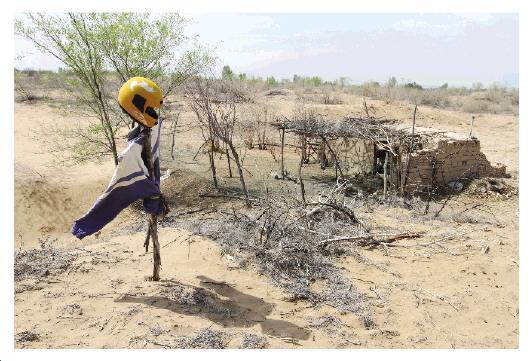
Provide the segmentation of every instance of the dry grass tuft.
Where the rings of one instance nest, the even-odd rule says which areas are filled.
[[[245,349],[262,349],[267,348],[268,344],[269,344],[268,339],[264,336],[249,333],[244,335],[242,340],[240,344],[240,348]]]
[[[203,328],[193,335],[188,337],[181,337],[176,339],[175,348],[194,349],[224,349],[226,346],[229,340],[228,334],[226,332],[218,330],[212,330],[208,328]]]
[[[55,247],[54,243],[56,240],[48,237],[46,240],[39,240],[40,244],[40,249],[22,250],[15,251],[14,274],[15,281],[21,281],[28,278],[43,278],[54,275],[57,275],[67,270],[78,256],[77,250],[68,250]]]

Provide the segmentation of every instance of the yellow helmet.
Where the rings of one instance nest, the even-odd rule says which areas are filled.
[[[158,120],[158,115],[155,109],[159,108],[163,101],[162,93],[159,87],[152,81],[143,77],[133,77],[123,84],[119,91],[118,98],[118,102],[122,109],[135,120],[145,126],[150,128],[157,124]]]

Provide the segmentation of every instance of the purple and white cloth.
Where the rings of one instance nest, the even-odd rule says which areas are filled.
[[[145,211],[152,214],[159,214],[163,212],[163,201],[160,190],[160,171],[159,154],[160,132],[162,123],[160,119],[158,124],[151,128],[151,147],[154,160],[154,166],[153,171],[154,179],[150,179],[148,170],[145,164],[142,152],[143,143],[149,133],[149,129],[142,126],[137,126],[128,135],[128,147],[119,155],[118,163],[111,180],[106,190],[96,201],[90,210],[82,217],[74,222],[71,231],[74,236],[81,239],[98,231],[111,221],[124,209],[138,199],[144,199],[143,204]]]

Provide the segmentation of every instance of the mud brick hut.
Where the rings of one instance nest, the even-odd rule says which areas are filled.
[[[300,119],[284,119],[271,124],[282,132],[295,133],[301,140],[301,147],[311,144],[319,144],[319,154],[326,150],[331,153],[331,158],[336,162],[336,167],[340,169],[339,153],[343,154],[348,149],[340,149],[340,144],[349,144],[361,141],[364,145],[365,153],[362,158],[364,162],[370,162],[364,169],[371,169],[372,174],[384,174],[384,182],[389,190],[393,190],[403,195],[411,195],[434,192],[447,187],[448,183],[456,181],[463,182],[470,179],[485,177],[506,177],[506,166],[501,164],[491,164],[480,150],[480,141],[476,138],[429,128],[404,126],[397,121],[372,118],[346,118],[335,121],[324,120],[321,116],[312,116]]]
[[[480,148],[480,139],[450,132],[443,132],[429,128],[416,128],[417,142],[413,150],[409,155],[400,153],[402,169],[395,169],[400,175],[402,182],[402,193],[413,194],[442,187],[453,181],[461,181],[485,177],[506,177],[506,166],[499,163],[491,164]]]

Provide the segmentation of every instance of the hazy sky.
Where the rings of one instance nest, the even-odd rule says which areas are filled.
[[[221,63],[230,65],[234,71],[263,77],[272,75],[279,79],[292,78],[293,74],[306,75],[318,75],[330,80],[343,76],[350,78],[354,83],[370,80],[384,81],[390,76],[427,85],[438,85],[447,82],[451,85],[470,85],[477,80],[486,84],[497,82],[518,86],[518,14],[474,14],[344,13],[340,14],[326,13],[202,13],[185,15],[195,21],[188,28],[189,34],[198,34],[199,40],[215,47]],[[20,68],[57,69],[61,64],[47,55],[39,54],[29,42],[16,37],[16,54],[22,53],[26,56],[15,64]]]

